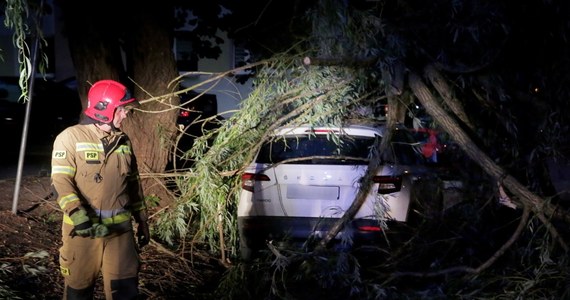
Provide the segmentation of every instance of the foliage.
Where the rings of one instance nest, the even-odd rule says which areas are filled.
[[[25,101],[29,100],[28,86],[30,77],[35,74],[35,68],[36,58],[32,55],[41,55],[39,67],[40,73],[45,73],[45,67],[48,63],[46,54],[42,52],[42,47],[45,47],[47,43],[43,37],[41,26],[41,21],[43,12],[43,1],[39,6],[35,2],[31,7],[36,10],[37,15],[30,17],[30,7],[27,1],[21,0],[7,0],[5,6],[5,12],[4,25],[8,28],[14,30],[13,39],[13,43],[18,51],[18,58],[20,78],[19,83],[22,90],[21,98]],[[35,43],[31,50],[26,39],[33,35]],[[33,24],[34,31],[30,30],[30,20]]]
[[[235,210],[238,193],[240,171],[253,157],[268,133],[279,126],[297,124],[341,124],[347,115],[347,108],[358,100],[353,82],[355,75],[350,69],[335,67],[306,67],[299,64],[301,57],[281,57],[267,61],[256,77],[256,88],[243,103],[240,110],[213,132],[208,132],[196,140],[188,155],[196,162],[186,177],[178,181],[181,192],[176,208],[165,213],[159,221],[161,237],[171,243],[173,235],[187,236],[186,220],[190,219],[190,214],[199,210],[200,214],[199,220],[200,224],[196,237],[200,239],[205,238],[213,249],[217,249],[221,239],[228,239],[230,246],[236,242],[235,223]],[[210,145],[210,140],[214,135],[216,140]]]
[[[356,68],[340,63],[323,66],[303,63],[305,57],[346,58],[362,58],[377,53],[374,39],[359,29],[364,24],[375,34],[380,33],[379,22],[370,21],[375,17],[361,15],[354,17],[346,7],[334,14],[319,14],[320,7],[307,12],[313,22],[310,32],[316,32],[310,38],[298,41],[292,48],[265,61],[257,70],[254,83],[255,89],[243,102],[238,112],[222,123],[220,128],[211,131],[196,139],[187,156],[193,160],[194,164],[186,176],[177,180],[181,193],[176,205],[163,213],[158,222],[157,234],[171,245],[176,238],[187,237],[191,218],[200,223],[193,237],[199,240],[206,240],[213,250],[228,251],[232,255],[236,255],[234,246],[237,242],[235,211],[239,189],[240,172],[251,160],[270,132],[278,126],[300,124],[340,125],[349,118],[355,107],[373,105],[378,99],[367,94],[366,90],[383,90],[382,82],[378,82],[374,68]],[[328,2],[327,11],[331,11],[335,6]],[[222,245],[229,245],[228,250]]]
[[[1,279],[0,280],[0,298],[5,299],[22,299],[16,295],[14,291],[12,291],[8,285],[7,287]],[[2,263],[0,266],[0,272],[3,276],[10,273],[10,264],[6,263]]]
[[[511,233],[521,212],[488,204],[487,199],[493,188],[487,187],[472,194],[467,193],[463,202],[447,210],[443,218],[423,218],[421,222],[409,228],[391,226],[390,242],[366,247],[357,247],[350,250],[330,250],[319,252],[304,252],[281,245],[269,244],[263,256],[248,264],[238,263],[225,274],[216,292],[217,297],[224,299],[255,299],[260,298],[273,299],[449,299],[564,299],[568,297],[570,274],[566,254],[558,248],[544,246],[546,230],[537,220],[533,221],[518,242],[505,253],[503,258],[491,267],[487,272],[471,273],[470,269],[488,258]]]
[[[8,0],[5,12],[6,14],[4,24],[6,27],[14,29],[13,43],[18,50],[18,58],[20,65],[20,85],[22,88],[22,95],[25,95],[28,90],[27,79],[29,78],[32,68],[30,56],[30,49],[25,39],[29,28],[24,20],[28,14],[28,8],[25,1],[17,0]]]
[[[0,258],[0,273],[3,275],[10,274],[16,266],[12,262],[20,263],[23,270],[28,276],[33,277],[39,276],[48,271],[46,266],[49,262],[49,253],[43,249],[39,251],[26,253],[23,257],[17,258]],[[22,299],[17,294],[4,284],[0,278],[0,299]]]
[[[516,23],[510,23],[505,1],[401,1],[390,3],[383,1],[321,1],[305,15],[296,17],[293,32],[305,38],[285,45],[290,49],[268,59],[256,73],[256,89],[244,102],[241,110],[216,130],[208,131],[196,141],[188,155],[195,162],[193,168],[177,180],[181,195],[178,201],[161,214],[157,230],[160,237],[172,244],[193,234],[196,239],[207,241],[212,250],[236,254],[235,211],[240,171],[249,162],[271,130],[283,124],[341,124],[357,108],[363,106],[373,108],[393,79],[379,70],[392,68],[400,59],[408,70],[419,70],[432,63],[445,71],[457,94],[478,127],[471,134],[492,153],[495,160],[509,167],[509,171],[520,171],[519,178],[528,177],[528,185],[540,192],[532,173],[546,158],[557,155],[568,142],[567,63],[568,46],[534,39],[567,34],[568,22],[563,22],[554,31],[529,34],[527,30],[518,30],[528,44],[511,44],[510,34],[517,33]],[[454,297],[508,299],[569,297],[563,292],[552,296],[555,291],[568,291],[568,261],[550,244],[549,235],[539,222],[531,222],[525,236],[507,255],[509,264],[498,265],[488,273],[471,276],[436,275],[434,282],[408,274],[394,277],[395,267],[436,269],[476,262],[494,251],[488,234],[498,232],[481,214],[494,197],[489,193],[483,203],[471,199],[452,210],[444,220],[435,220],[418,231],[413,242],[396,249],[380,249],[377,255],[390,251],[390,257],[378,263],[372,274],[363,274],[359,260],[346,253],[293,253],[279,248],[275,258],[271,257],[257,265],[234,267],[221,287],[232,294],[245,292],[230,285],[242,282],[239,276],[250,276],[246,282],[261,283],[248,292],[266,296],[267,289],[274,295],[286,297],[303,281],[322,288],[339,287],[347,298],[370,290],[375,297],[409,298],[412,294],[419,298],[440,297],[444,294]],[[527,21],[535,18],[532,13],[536,8],[547,9],[548,1],[537,1],[529,5],[521,5],[511,14],[533,27],[537,24]],[[533,61],[535,52],[518,53],[528,49],[560,51],[560,55]],[[475,195],[492,185],[482,180],[472,186]],[[540,88],[530,98],[524,84],[539,83]],[[559,3],[552,14],[567,14],[567,6]],[[447,280],[443,285],[434,287],[433,283],[445,276]],[[354,9],[354,3],[374,10]],[[213,49],[208,42],[202,48]],[[211,31],[214,27],[206,26],[205,31]],[[310,57],[309,64],[301,62]],[[24,1],[7,1],[18,4]],[[396,288],[408,285],[408,289]]]
[[[270,255],[251,264],[239,264],[226,273],[215,294],[224,299],[255,299],[267,297],[286,299],[320,299],[324,298],[341,299],[358,299],[364,296],[367,290],[374,290],[373,284],[369,285],[362,281],[361,266],[355,257],[347,252],[326,251],[317,253],[303,253],[282,249],[274,248],[273,252],[276,256]],[[384,291],[375,289],[377,299],[381,299]],[[370,292],[365,299],[375,299]]]
[[[240,171],[251,159],[272,129],[284,124],[340,124],[360,108],[369,107],[374,110],[383,96],[386,84],[392,84],[395,67],[400,59],[413,69],[429,63],[434,44],[421,44],[422,38],[431,36],[436,41],[442,41],[441,47],[473,47],[473,43],[483,39],[482,34],[493,38],[488,41],[499,46],[506,33],[505,26],[490,26],[495,17],[498,23],[505,22],[502,6],[492,6],[492,14],[481,16],[481,32],[461,24],[461,18],[481,14],[487,7],[483,5],[475,5],[475,10],[470,11],[469,7],[454,3],[452,17],[446,16],[440,10],[437,14],[438,20],[436,28],[421,28],[417,33],[423,35],[418,37],[414,31],[416,23],[398,30],[394,26],[394,16],[386,14],[374,4],[364,5],[359,10],[345,2],[319,1],[301,18],[311,25],[304,33],[305,38],[294,43],[286,53],[272,56],[255,73],[255,89],[243,103],[240,111],[221,124],[221,127],[197,139],[188,155],[195,163],[186,176],[178,180],[181,194],[176,206],[164,212],[159,222],[159,236],[172,244],[174,237],[187,237],[190,219],[200,221],[194,237],[200,240],[205,239],[213,249],[223,250],[221,245],[235,245],[234,216]],[[488,110],[478,108],[473,115],[481,129],[473,134],[482,134],[481,139],[490,145],[511,133],[517,133],[517,124],[510,123],[500,124],[505,115],[496,112],[499,106],[504,113],[514,103],[488,104],[496,101],[493,96],[506,99],[503,94],[481,96],[477,87],[479,77],[467,74],[454,77],[458,95],[465,98],[464,102],[477,107],[486,102],[490,111],[496,114],[492,124],[483,114]],[[442,48],[444,55],[434,62],[440,65],[448,62],[447,69],[470,71],[489,65],[489,61],[472,61],[471,69],[463,53]],[[413,7],[386,6],[386,9],[414,22]],[[453,22],[451,34],[433,36],[445,22],[445,16]],[[510,146],[511,153],[500,153],[506,162],[517,155],[516,142]],[[412,4],[433,13],[441,3],[430,5]],[[492,126],[504,126],[506,131],[499,134]],[[485,53],[486,59],[494,55]],[[500,91],[499,87],[488,91]],[[559,124],[557,119],[550,123]],[[476,52],[485,49],[471,49]]]
[[[196,164],[181,185],[182,193],[175,216],[170,212],[160,221],[164,239],[177,234],[168,220],[183,220],[182,225],[191,217],[181,206],[191,206],[201,219],[195,237],[207,240],[212,249],[235,254],[234,212],[237,198],[240,171],[275,127],[284,124],[341,124],[356,108],[370,106],[373,110],[377,103],[373,101],[383,97],[385,85],[393,83],[394,67],[401,59],[409,69],[416,70],[433,63],[450,73],[446,74],[456,94],[476,126],[470,134],[498,161],[513,171],[556,152],[554,148],[564,144],[565,116],[549,109],[568,106],[565,102],[550,106],[535,98],[528,102],[502,67],[493,63],[509,30],[500,5],[492,6],[492,13],[481,17],[480,31],[470,23],[462,24],[462,16],[468,19],[484,12],[488,7],[480,3],[472,10],[461,1],[454,1],[452,17],[444,16],[443,10],[437,11],[437,27],[418,26],[412,7],[391,8],[413,23],[408,27],[389,27],[396,18],[386,13],[384,18],[362,11],[349,9],[345,2],[320,1],[307,15],[312,25],[308,38],[293,45],[285,55],[271,57],[256,73],[256,89],[244,103],[241,110],[214,132],[209,132],[197,141],[190,153]],[[438,210],[433,218],[412,229],[410,240],[376,248],[369,254],[340,252],[326,253],[299,253],[271,246],[267,257],[250,265],[237,265],[229,271],[219,288],[219,297],[266,298],[292,298],[300,289],[311,296],[357,298],[467,298],[522,299],[526,297],[554,299],[567,296],[568,262],[560,250],[540,244],[550,238],[542,224],[534,220],[521,237],[488,272],[476,273],[474,268],[497,252],[520,212],[490,205],[496,186],[469,162],[458,160],[453,164],[463,164],[457,169],[473,171],[459,176],[471,180],[466,186],[472,196],[443,214]],[[548,118],[526,124],[516,117],[525,110]],[[427,12],[436,12],[437,5],[425,2]],[[440,32],[445,25],[449,20],[451,32]],[[308,64],[299,64],[302,58],[310,58]],[[521,154],[520,144],[529,146]],[[367,265],[366,271],[360,266],[364,261]],[[400,90],[402,99],[408,92]],[[537,128],[542,134],[535,139]],[[550,93],[553,99],[564,99]],[[433,39],[431,43],[425,43],[425,38]],[[541,108],[538,112],[527,107]],[[564,237],[568,234],[562,225]],[[307,285],[316,289],[307,291]]]

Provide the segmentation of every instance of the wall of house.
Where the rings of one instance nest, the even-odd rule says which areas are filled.
[[[226,42],[220,46],[222,53],[218,59],[202,59],[198,61],[198,71],[209,73],[201,75],[192,74],[185,76],[182,85],[186,87],[197,85],[196,92],[204,92],[216,95],[218,104],[218,114],[222,117],[228,119],[239,107],[241,101],[247,97],[251,91],[252,87],[251,79],[243,84],[237,82],[233,76],[228,76],[218,80],[206,84],[202,84],[213,77],[217,76],[219,72],[225,72],[235,68],[235,48],[233,43],[224,32],[220,34]],[[183,71],[181,74],[185,74]]]

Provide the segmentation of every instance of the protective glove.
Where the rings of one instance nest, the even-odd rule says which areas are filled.
[[[107,236],[109,234],[109,230],[108,227],[103,224],[95,223],[96,224],[92,224],[89,228],[81,230],[75,230],[75,234],[82,237],[98,238]]]
[[[93,225],[84,209],[78,209],[70,215],[71,221],[75,224],[73,229],[70,236],[92,237],[91,238],[103,237],[109,234],[109,229],[103,224],[95,223]]]
[[[150,242],[150,233],[148,224],[146,221],[142,221],[138,223],[137,233],[136,231],[136,233],[138,245],[141,249],[145,246]]]
[[[90,219],[87,215],[86,211],[82,209],[74,209],[69,216],[74,226],[73,230],[71,232],[71,236],[76,236],[87,237],[91,235],[90,230],[92,226]]]
[[[109,230],[108,227],[103,224],[97,223],[96,223],[91,227],[91,231],[90,234],[91,238],[95,238],[107,236],[109,234]]]

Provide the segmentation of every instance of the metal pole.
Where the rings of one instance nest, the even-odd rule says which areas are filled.
[[[38,48],[39,48],[39,41],[40,35],[36,33],[32,50],[30,77],[29,88],[29,98],[26,104],[26,109],[20,149],[17,169],[17,173],[14,192],[12,209],[12,213],[17,214],[17,208],[18,204],[21,180],[25,154],[28,131],[30,114],[32,102],[35,75],[35,71]],[[43,5],[44,0],[42,0],[39,8],[37,21],[41,24],[41,20]]]

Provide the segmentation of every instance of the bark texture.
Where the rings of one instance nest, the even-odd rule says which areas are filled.
[[[438,92],[446,106],[465,124],[472,130],[475,129],[473,125],[470,121],[462,106],[459,102],[453,95],[452,90],[447,83],[447,82],[440,72],[433,66],[428,66],[425,70],[426,75],[434,87]]]
[[[134,20],[142,20],[144,22],[132,23],[128,52],[133,62],[132,66],[133,80],[136,84],[135,95],[138,99],[143,99],[140,113],[136,112],[127,122],[124,129],[130,136],[139,162],[139,170],[143,177],[143,185],[146,195],[153,195],[164,201],[160,204],[166,204],[172,200],[168,190],[161,178],[147,175],[161,173],[165,170],[176,129],[175,125],[180,101],[177,96],[171,96],[161,97],[177,90],[179,86],[170,82],[178,76],[173,52],[172,7],[165,3],[158,5],[145,1],[133,3],[133,15],[137,16]]]

